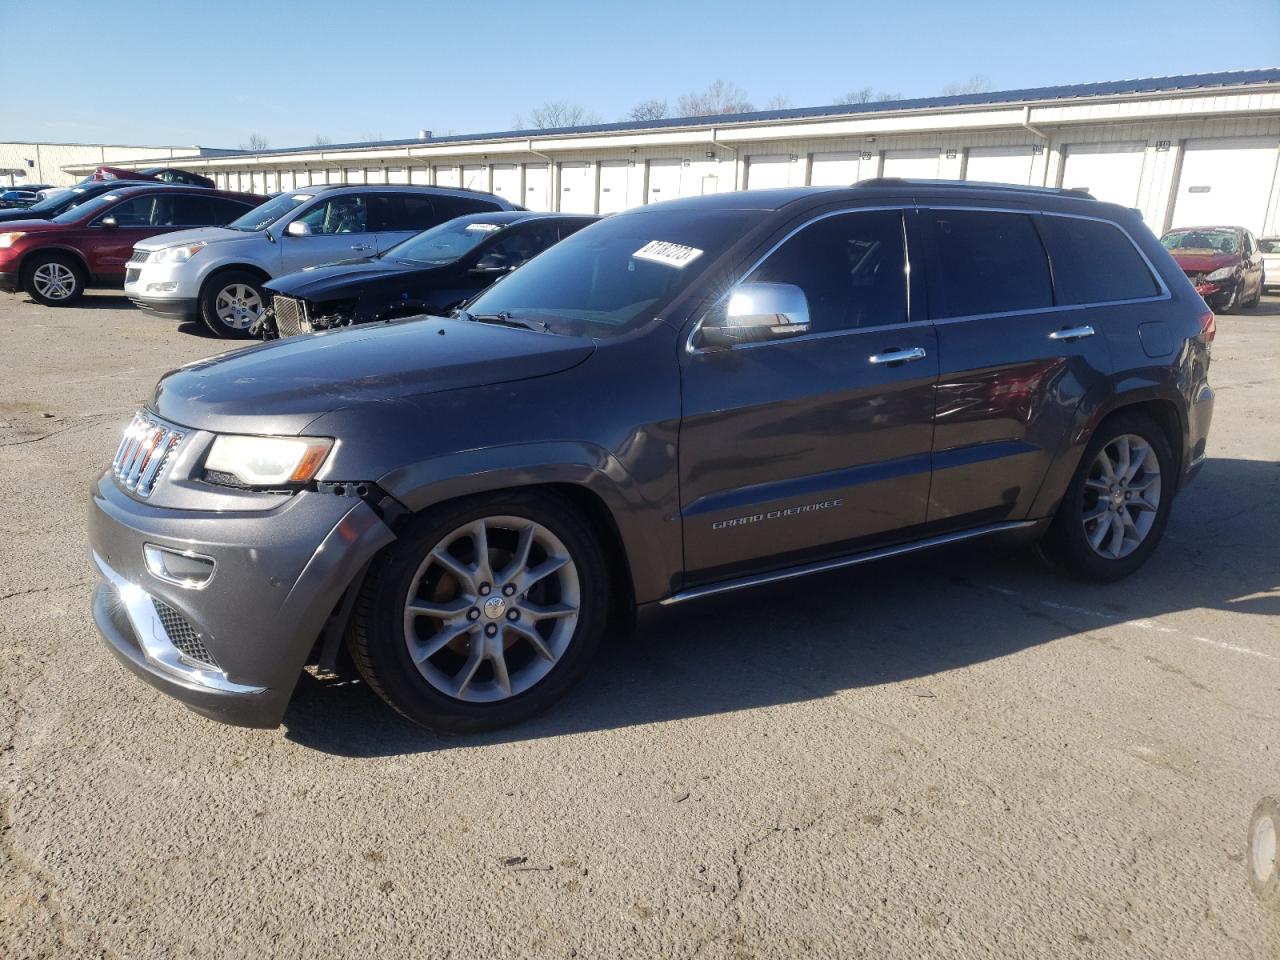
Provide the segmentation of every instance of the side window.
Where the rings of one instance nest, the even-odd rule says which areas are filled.
[[[313,235],[336,235],[368,232],[368,196],[361,194],[346,194],[321,201],[298,219],[310,227]]]
[[[219,222],[212,218],[211,198],[191,195],[183,195],[172,197],[173,225],[186,226],[205,226]]]
[[[499,209],[498,205],[491,201],[483,199],[457,196],[436,196],[432,198],[438,218],[438,223],[460,216],[469,214],[493,212]]]
[[[155,206],[156,197],[150,195],[130,198],[119,203],[107,210],[94,221],[95,224],[100,223],[103,218],[114,217],[119,227],[142,227],[152,225]]]
[[[907,319],[906,272],[902,218],[898,211],[865,211],[830,216],[809,225],[790,238],[744,280],[799,285],[808,300],[812,333],[821,333],[903,322]]]
[[[419,232],[436,225],[439,221],[430,198],[411,194],[379,193],[370,196],[370,222],[372,231],[410,231]]]
[[[485,253],[482,258],[486,265],[514,268],[524,263],[552,245],[557,241],[557,231],[553,225],[542,223],[535,223],[512,228],[504,232]]]
[[[1245,230],[1244,235],[1244,254],[1245,258],[1252,258],[1254,251],[1253,236]]]
[[[952,210],[935,210],[932,214],[936,259],[933,272],[937,276],[940,296],[931,296],[931,313],[936,318],[957,317],[1050,307],[1052,302],[1049,268],[1043,247],[1030,217],[1023,214]]]
[[[210,207],[210,218],[207,222],[208,225],[224,225],[238,218],[254,208],[254,205],[240,201],[219,197],[210,197],[205,201]]]
[[[1058,304],[1072,305],[1134,299],[1156,296],[1159,289],[1142,257],[1127,236],[1116,226],[1101,221],[1049,215],[1042,217],[1039,222],[1052,267],[1055,296]]]

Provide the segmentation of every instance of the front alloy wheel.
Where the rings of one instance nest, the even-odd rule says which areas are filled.
[[[35,301],[45,306],[65,306],[74,303],[84,293],[85,283],[82,273],[70,262],[57,255],[50,255],[37,260],[26,271],[26,290]]]
[[[424,512],[374,561],[358,597],[347,645],[362,676],[379,695],[408,719],[443,731],[468,732],[494,728],[523,720],[557,701],[583,674],[601,643],[612,602],[608,562],[594,532],[576,508],[552,494],[529,490],[500,492],[457,501]]]
[[[252,335],[254,326],[266,309],[267,297],[261,286],[261,279],[249,271],[229,270],[214,276],[205,286],[200,298],[200,313],[208,329],[217,336],[232,339],[248,338]]]

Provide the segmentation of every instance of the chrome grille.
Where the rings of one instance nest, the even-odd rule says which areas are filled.
[[[118,483],[126,489],[144,497],[151,493],[173,451],[178,447],[185,435],[181,430],[149,414],[141,412],[135,416],[125,432],[112,464],[112,471]]]
[[[289,297],[277,295],[273,297],[273,308],[277,331],[281,337],[285,337],[312,332],[312,327],[307,314],[305,301]]]
[[[159,599],[152,597],[156,612],[171,642],[185,658],[219,670],[217,661],[204,645],[201,637],[192,625],[174,609]]]
[[[135,249],[132,254],[128,262],[131,263],[141,263],[146,262],[150,254],[150,251]]]

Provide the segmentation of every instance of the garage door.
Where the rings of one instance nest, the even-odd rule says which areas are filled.
[[[599,213],[604,214],[618,212],[627,208],[629,203],[630,172],[636,168],[629,166],[627,161],[603,161],[600,165],[599,200]]]
[[[539,211],[550,211],[549,178],[549,171],[546,164],[533,164],[525,167],[525,197],[523,205],[530,210]]]
[[[856,152],[847,152],[843,153],[817,153],[812,156],[812,161],[810,181],[812,185],[849,185],[859,181],[860,154]]]
[[[747,171],[747,189],[754,189],[786,187],[792,186],[791,180],[793,168],[799,167],[799,163],[793,163],[788,155],[764,155],[749,157]]]
[[[487,171],[485,165],[463,165],[462,170],[462,186],[476,190],[488,190]]]
[[[649,181],[646,202],[651,203],[679,197],[680,193],[682,166],[682,160],[649,160]]]
[[[972,181],[1029,185],[1031,181],[1033,156],[1031,145],[1017,145],[1019,146],[976,147],[969,149],[965,171],[965,179]]]
[[[1172,222],[1172,226],[1219,225],[1239,225],[1258,234],[1263,230],[1267,206],[1277,169],[1277,156],[1280,139],[1273,137],[1252,137],[1227,139],[1186,141]]]
[[[461,185],[459,168],[455,166],[437,166],[435,169],[435,181],[436,185],[444,187],[457,187]]]
[[[430,169],[425,166],[415,166],[410,169],[410,182],[413,184],[428,185],[430,178]]]
[[[1130,207],[1136,207],[1145,154],[1145,143],[1132,143],[1067,145],[1061,186],[1065,188],[1082,188],[1088,190],[1097,199]]]
[[[594,213],[594,202],[591,165],[586,162],[567,162],[560,165],[560,211],[572,213]]]
[[[362,168],[346,168],[344,175],[345,177],[344,182],[349,184],[362,183],[366,182],[366,171]]]
[[[519,167],[515,164],[494,164],[491,171],[492,181],[492,192],[513,203],[521,203],[520,194],[520,174]]]
[[[907,150],[887,150],[884,154],[883,176],[888,177],[915,178],[936,178],[938,174],[939,151],[933,148]]]

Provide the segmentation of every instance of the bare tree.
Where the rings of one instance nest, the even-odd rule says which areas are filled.
[[[669,116],[668,102],[664,99],[650,99],[641,102],[634,106],[627,115],[627,120],[646,121],[664,119]]]
[[[327,136],[317,134],[312,143],[313,146],[324,146],[329,145],[333,142],[331,138]]]
[[[942,90],[942,95],[947,96],[981,93],[992,90],[990,79],[984,74],[976,73],[965,81],[947,84]]]
[[[744,90],[734,84],[721,80],[717,80],[704,91],[680,95],[678,102],[678,115],[688,117],[746,113],[752,112],[756,109]]]
[[[588,125],[601,122],[599,116],[584,109],[581,105],[566,101],[548,101],[530,112],[527,127],[538,129],[549,129]],[[516,127],[526,126],[522,117],[516,116]]]
[[[850,91],[836,98],[833,102],[838,105],[856,104],[872,102],[887,102],[901,99],[901,94],[882,91],[876,91],[871,87],[865,87],[860,89]]]
[[[785,109],[791,106],[791,101],[789,97],[785,95],[775,95],[768,100],[764,105],[764,110],[778,110]]]
[[[267,149],[269,145],[267,138],[256,132],[252,132],[249,136],[246,142],[241,143],[240,147],[242,151],[251,152],[257,152]]]

